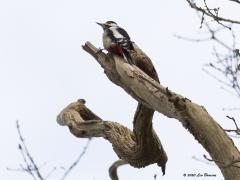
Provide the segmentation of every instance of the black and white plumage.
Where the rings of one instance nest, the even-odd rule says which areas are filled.
[[[129,35],[128,34],[124,29],[120,27],[113,21],[108,21],[105,23],[96,23],[99,25],[103,28],[104,32],[103,33],[103,45],[104,47],[107,51],[116,55],[118,55],[125,58],[129,64],[133,64],[133,61],[130,54],[130,51],[134,49]]]

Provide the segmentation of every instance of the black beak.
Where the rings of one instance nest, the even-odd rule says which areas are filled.
[[[102,27],[104,27],[104,24],[96,22],[96,23]]]

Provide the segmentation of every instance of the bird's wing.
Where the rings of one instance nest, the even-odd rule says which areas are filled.
[[[129,40],[130,40],[130,36],[128,34],[124,29],[119,27],[118,30],[119,33],[124,37]]]

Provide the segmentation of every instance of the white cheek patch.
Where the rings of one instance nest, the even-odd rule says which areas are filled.
[[[111,29],[115,38],[119,38],[120,39],[125,38],[117,31],[117,27],[113,27],[109,28]]]

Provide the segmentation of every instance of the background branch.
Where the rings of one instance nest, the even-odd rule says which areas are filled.
[[[195,9],[197,11],[202,13],[202,16],[206,16],[205,15],[211,18],[219,24],[223,26],[229,28],[227,29],[232,29],[226,26],[227,25],[222,24],[222,22],[226,22],[236,24],[240,24],[240,21],[235,20],[227,18],[222,17],[218,15],[218,13],[219,9],[217,8],[209,8],[206,2],[206,0],[204,0],[204,5],[205,5],[204,7],[198,6],[194,0],[186,0],[191,8]],[[238,3],[240,2],[237,0],[231,0]]]
[[[229,93],[238,97],[240,97],[240,56],[239,50],[236,46],[236,36],[232,28],[230,32],[229,30],[225,32],[229,35],[229,40],[232,42],[228,44],[222,40],[218,36],[219,33],[223,33],[226,28],[213,28],[210,23],[208,23],[204,18],[201,23],[201,27],[202,25],[206,28],[207,32],[207,37],[199,38],[192,38],[175,35],[175,37],[188,41],[198,42],[213,41],[219,48],[214,47],[213,50],[213,54],[215,58],[216,59],[206,64],[203,68],[204,72],[205,72],[210,76],[219,82],[223,85],[222,89]],[[222,49],[220,50],[217,49]]]
[[[226,116],[228,119],[232,120],[234,124],[236,129],[225,129],[226,132],[234,132],[238,135],[240,135],[240,130],[234,117]]]
[[[31,155],[26,145],[20,129],[20,126],[18,121],[16,121],[16,125],[20,141],[20,143],[18,147],[21,153],[25,163],[25,168],[23,165],[22,167],[23,171],[25,171],[30,174],[33,178],[33,179],[37,179],[44,180],[43,176],[42,175],[39,170],[38,166]]]
[[[7,170],[12,171],[16,171],[23,172],[28,174],[35,180],[45,180],[49,178],[57,169],[58,168],[54,167],[44,176],[40,170],[42,167],[46,165],[46,163],[40,166],[36,163],[28,148],[22,135],[22,134],[19,123],[20,122],[16,121],[16,126],[19,137],[20,142],[18,146],[18,148],[23,158],[23,163],[25,164],[20,163],[19,168],[7,168]],[[66,179],[68,175],[72,172],[73,168],[77,166],[81,159],[85,154],[91,139],[89,139],[89,140],[78,157],[72,164],[64,173],[61,179],[62,180]]]
[[[89,139],[86,144],[84,148],[83,149],[83,150],[76,160],[71,164],[73,165],[69,165],[71,166],[66,170],[64,174],[60,180],[62,180],[66,179],[66,178],[73,169],[75,167],[76,167],[79,162],[85,154],[89,145],[89,144],[91,140],[92,139]]]

